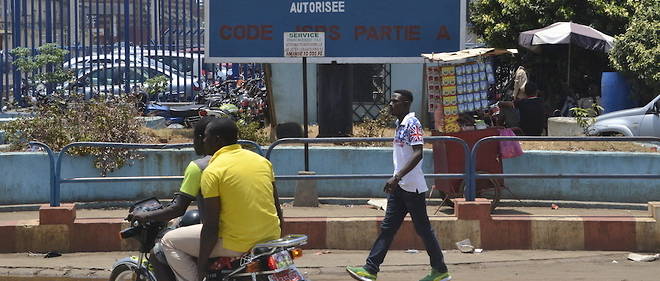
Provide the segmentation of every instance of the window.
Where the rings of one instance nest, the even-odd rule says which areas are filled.
[[[137,68],[135,69],[131,69],[127,71],[127,73],[126,78],[129,84],[140,83],[142,83],[146,81],[148,72],[143,68]]]
[[[180,57],[168,56],[161,56],[155,55],[153,56],[149,56],[149,58],[162,62],[162,63],[182,72],[191,72],[194,67],[194,60],[191,58]]]
[[[91,85],[110,85],[117,84],[114,82],[118,82],[118,70],[113,73],[112,69],[108,68],[109,69],[104,69],[93,71],[87,76],[88,80],[84,78],[83,84],[88,87],[91,81]]]

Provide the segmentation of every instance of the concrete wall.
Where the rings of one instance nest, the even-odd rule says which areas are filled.
[[[506,179],[505,183],[518,198],[524,199],[606,201],[641,203],[660,199],[660,180],[555,179]],[[640,173],[652,174],[660,172],[660,153],[592,153],[578,152],[574,153],[556,152],[528,151],[521,157],[504,160],[504,172],[509,173]],[[0,153],[0,204],[44,203],[49,201],[48,161],[46,154],[31,152]],[[391,148],[311,147],[310,156],[310,168],[318,174],[387,174],[392,172]],[[113,200],[133,200],[150,196],[168,197],[179,188],[179,181],[163,181],[157,182],[85,183],[66,183],[61,186],[61,198],[63,202]],[[121,168],[110,176],[133,176],[150,175],[179,176],[194,155],[191,149],[166,151],[143,150],[144,159],[135,161],[133,166]],[[383,197],[382,188],[383,180],[324,180],[317,183],[319,195],[326,197]],[[283,146],[274,151],[271,158],[277,175],[292,175],[303,169],[303,152],[301,147]],[[99,172],[93,167],[90,158],[76,157],[67,157],[64,162],[62,177],[99,177]],[[295,181],[278,181],[281,196],[292,197],[295,189]],[[426,173],[432,173],[432,151],[425,150],[423,167]],[[508,192],[504,192],[504,197],[511,197]]]
[[[426,127],[428,127],[426,109],[424,105],[426,103],[423,97],[423,64],[391,64],[391,87],[392,91],[399,89],[406,89],[412,91],[414,98],[413,104],[411,106],[411,111],[416,112],[416,115]]]
[[[504,173],[571,173],[634,174],[660,174],[660,153],[600,152],[565,152],[543,151],[529,151],[520,157],[503,160]],[[517,197],[526,199],[602,201],[644,203],[649,201],[660,200],[660,179],[651,180],[637,179],[505,179],[505,184]],[[510,194],[505,191],[502,195],[511,198]]]
[[[302,80],[302,64],[271,64],[272,73],[272,86],[274,106],[278,123],[292,122],[303,123],[303,103]],[[307,64],[308,92],[308,118],[310,123],[317,123],[317,117],[316,68],[316,64]]]
[[[48,158],[45,153],[29,152],[0,153],[0,195],[0,204],[44,203],[49,201],[49,167]],[[320,148],[312,147],[310,154],[310,168],[320,174],[333,174],[370,173],[387,174],[392,172],[392,149],[358,148]],[[61,183],[61,202],[117,200],[132,200],[153,196],[168,197],[179,188],[180,181],[151,181],[145,182],[95,183]],[[190,160],[196,157],[191,149],[165,151],[149,150],[139,151],[145,158],[110,174],[109,176],[180,176]],[[382,186],[384,180],[327,180],[316,183],[320,196],[345,197],[383,197]],[[282,147],[273,152],[271,159],[275,168],[276,175],[295,175],[299,171],[304,169],[303,150],[299,147]],[[99,171],[93,167],[92,160],[88,157],[66,157],[63,162],[62,178],[79,177],[99,177]],[[295,181],[278,181],[278,188],[281,196],[292,197],[295,191]],[[432,153],[428,149],[425,153],[425,172],[432,172]]]
[[[584,136],[583,129],[578,125],[575,117],[552,117],[548,119],[548,136]]]
[[[392,148],[364,148],[336,147],[310,147],[310,169],[318,174],[389,174],[393,172],[392,157]],[[355,179],[357,180],[325,180],[316,182],[319,196],[330,197],[384,197],[382,190],[385,179],[377,180]],[[302,147],[282,147],[273,152],[271,159],[277,175],[293,175],[304,169],[304,153]],[[293,196],[295,189],[295,181],[281,181],[277,183],[278,189],[283,196]],[[431,149],[425,149],[423,168],[426,173],[432,173],[433,169],[432,153]],[[430,188],[431,181],[428,182]]]
[[[49,162],[46,154],[37,152],[13,152],[0,154],[0,204],[44,203],[49,201]],[[62,202],[85,201],[120,200],[131,200],[153,196],[168,197],[178,188],[180,181],[169,181],[153,182],[86,183],[65,183],[61,185],[61,198]],[[140,160],[136,160],[132,166],[127,166],[110,174],[109,176],[171,175],[178,176],[182,175],[185,167],[194,157],[192,149],[174,150],[166,152],[150,150],[140,151],[144,158]],[[62,178],[79,177],[100,177],[99,171],[94,166],[90,157],[67,157],[63,160],[62,173]]]
[[[274,105],[278,123],[291,122],[303,123],[302,86],[302,64],[272,64],[272,84]],[[391,86],[392,90],[401,89],[409,89],[414,93],[416,98],[412,106],[412,110],[418,113],[420,117],[424,109],[422,96],[423,92],[423,64],[392,64],[391,69]],[[308,78],[308,116],[310,123],[317,123],[317,64],[308,64],[307,68]]]

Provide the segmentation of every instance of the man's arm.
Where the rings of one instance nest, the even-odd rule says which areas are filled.
[[[203,214],[204,220],[200,236],[200,247],[197,264],[198,264],[198,280],[202,280],[206,275],[208,267],[208,260],[217,242],[218,238],[219,213],[220,209],[220,202],[219,197],[204,198],[204,203]]]
[[[144,212],[132,215],[131,219],[142,221],[151,220],[157,221],[166,222],[172,219],[183,215],[190,204],[193,198],[187,194],[181,193],[175,193],[174,199],[165,207],[161,209],[156,210],[149,212]]]
[[[172,219],[183,215],[191,202],[200,191],[200,184],[202,172],[198,165],[191,161],[184,171],[184,178],[181,185],[180,192],[175,193],[174,199],[164,208],[150,212],[141,214],[136,214],[131,218],[143,221],[146,220],[153,220],[166,222]]]
[[[389,193],[393,192],[398,183],[401,179],[403,177],[407,174],[422,160],[423,154],[423,144],[412,145],[413,153],[411,158],[403,167],[403,168],[387,181],[384,190],[385,192]]]
[[[280,222],[280,227],[283,234],[283,227],[284,223],[283,214],[279,200],[278,192],[276,187],[275,182],[272,182],[273,191],[274,201],[277,212],[278,217]]]

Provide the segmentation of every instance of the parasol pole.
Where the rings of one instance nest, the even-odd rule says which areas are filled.
[[[571,43],[569,40],[568,49],[568,53],[567,70],[567,85],[569,89],[570,87],[570,82],[571,62]]]

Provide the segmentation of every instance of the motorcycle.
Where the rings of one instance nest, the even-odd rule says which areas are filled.
[[[302,256],[303,250],[299,247],[307,243],[307,235],[288,235],[282,238],[255,245],[250,251],[243,254],[240,258],[220,257],[210,259],[208,274],[204,281],[237,281],[241,280],[264,281],[308,281],[296,267],[293,260]],[[149,262],[155,258],[161,264],[167,265],[164,254],[158,241],[166,233],[175,228],[199,223],[199,216],[189,214],[198,210],[190,210],[181,218],[192,218],[192,220],[185,221],[181,219],[170,228],[163,222],[150,221],[144,222],[132,221],[130,226],[120,232],[121,239],[134,238],[140,243],[139,256],[132,256],[120,259],[113,266],[109,281],[131,280],[148,281],[158,281],[154,267]],[[155,198],[150,198],[136,203],[129,209],[129,213],[144,212],[163,208],[162,204]],[[170,272],[171,276],[171,269],[167,268]]]

